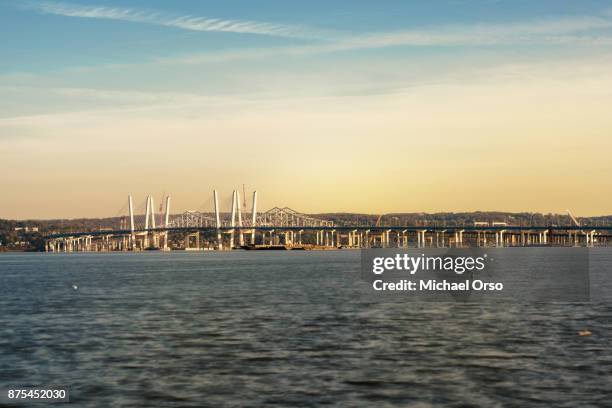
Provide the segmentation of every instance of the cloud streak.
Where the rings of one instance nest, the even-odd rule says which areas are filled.
[[[549,18],[526,21],[495,24],[478,24],[452,25],[382,32],[343,34],[339,32],[324,32],[297,25],[291,25],[263,22],[222,19],[185,15],[175,15],[132,8],[89,6],[51,1],[35,1],[27,3],[29,7],[42,13],[80,18],[103,19],[153,24],[193,31],[243,33],[292,38],[327,40],[321,43],[262,49],[230,50],[215,54],[195,55],[157,60],[164,63],[180,63],[217,62],[238,59],[250,59],[264,56],[285,55],[291,56],[404,46],[422,47],[433,46],[476,46],[538,44],[547,44],[610,45],[612,38],[606,31],[612,29],[612,11],[606,9],[599,15],[593,15]]]
[[[314,38],[320,36],[316,32],[301,26],[279,24],[264,22],[223,19],[186,15],[170,15],[165,13],[141,10],[133,8],[94,6],[89,6],[67,3],[49,1],[30,2],[26,6],[42,13],[69,17],[112,20],[152,24],[192,31],[211,32],[223,32],[249,34],[295,38]]]
[[[469,47],[550,45],[561,46],[612,46],[612,10],[603,10],[598,14],[578,16],[561,16],[503,23],[481,23],[434,26],[390,31],[355,33],[349,34],[345,32],[317,30],[301,26],[237,20],[226,20],[201,17],[173,15],[132,8],[88,6],[52,1],[37,1],[29,3],[30,7],[42,13],[81,18],[106,19],[159,25],[194,31],[207,31],[245,33],[292,38],[323,40],[314,42],[275,47],[254,47],[154,58],[145,64],[181,65],[215,63],[278,57],[294,57],[396,47]],[[82,67],[75,70],[86,70],[103,68],[120,68],[137,64],[113,64],[102,67]]]
[[[500,24],[482,24],[443,26],[418,29],[367,33],[350,36],[329,38],[329,41],[322,43],[255,49],[230,50],[214,53],[188,55],[156,59],[158,63],[172,64],[217,63],[245,59],[253,59],[280,56],[302,56],[314,54],[395,47],[454,47],[530,45],[584,45],[605,46],[612,45],[612,36],[609,32],[612,27],[612,18],[605,16],[583,16],[559,18],[551,18],[520,22]]]

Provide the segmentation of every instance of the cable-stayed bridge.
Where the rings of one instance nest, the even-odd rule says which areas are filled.
[[[135,209],[132,197],[128,196],[125,209],[128,213],[119,218],[119,225],[110,229],[52,234],[45,238],[47,252],[168,250],[175,249],[189,250],[272,249],[316,249],[394,247],[458,247],[473,246],[477,247],[538,246],[602,246],[612,242],[612,226],[589,226],[585,225],[563,226],[514,226],[502,224],[475,223],[471,226],[402,226],[368,225],[337,225],[332,221],[305,214],[286,207],[275,207],[259,213],[257,206],[257,191],[252,192],[251,205],[247,207],[247,200],[241,201],[240,192],[234,189],[230,198],[220,202],[218,192],[214,190],[211,197],[201,206],[209,210],[186,211],[178,214],[171,214],[171,196],[162,198],[163,203],[156,214],[153,196],[147,196],[142,207]]]

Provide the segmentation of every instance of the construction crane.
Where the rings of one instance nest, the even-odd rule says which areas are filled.
[[[564,210],[566,211],[571,219],[577,227],[579,227],[581,226],[577,219],[575,218],[569,209]]]
[[[578,221],[573,215],[569,209],[566,209],[566,211],[571,219],[577,227],[581,227],[580,223]],[[580,230],[580,233],[585,235],[586,236],[585,238],[587,241],[587,247],[588,245],[588,237],[587,232],[583,231],[585,230]]]
[[[163,203],[165,196],[165,190],[162,194],[162,195],[159,202],[159,224],[160,226],[163,225],[164,219],[163,207]],[[153,209],[152,210],[153,212]]]
[[[242,213],[245,214],[247,213],[247,202],[246,195],[245,184],[243,184],[243,209]]]

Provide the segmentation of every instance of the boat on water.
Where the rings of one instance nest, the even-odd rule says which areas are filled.
[[[306,244],[304,245],[288,245],[281,244],[277,245],[244,245],[239,248],[246,250],[299,250],[303,251],[304,250],[331,250],[339,248],[313,245]]]
[[[243,249],[248,250],[290,250],[295,248],[285,245],[245,245],[240,247]]]

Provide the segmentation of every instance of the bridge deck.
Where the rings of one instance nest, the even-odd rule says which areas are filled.
[[[600,232],[607,231],[612,232],[612,226],[487,226],[270,226],[244,227],[222,227],[218,228],[206,226],[207,227],[184,227],[135,229],[132,233],[179,232],[227,232],[231,231],[244,232],[253,230],[262,231],[334,231],[345,232],[356,231],[378,233],[386,231],[401,232],[418,232],[422,231],[433,232],[448,232],[453,233],[458,231],[471,232],[487,232],[494,233],[502,231],[509,232],[539,232],[548,231],[552,233],[566,232],[595,231]],[[51,239],[71,237],[92,236],[130,235],[132,231],[127,229],[87,231],[59,233],[47,235],[44,239]]]

